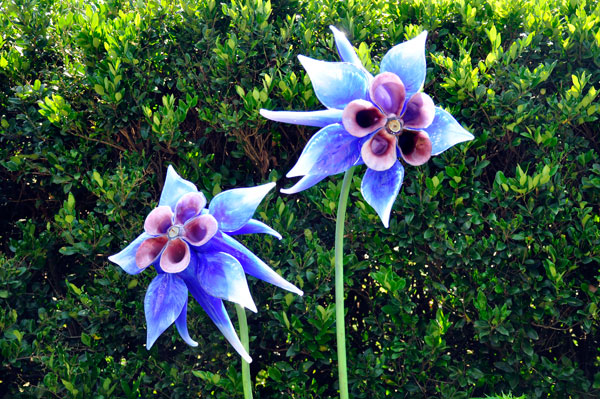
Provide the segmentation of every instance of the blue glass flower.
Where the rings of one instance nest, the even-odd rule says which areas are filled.
[[[281,239],[280,234],[261,222],[251,218],[264,197],[276,184],[271,183],[255,187],[227,190],[215,196],[207,210],[205,196],[191,182],[182,179],[170,165],[158,206],[147,216],[144,226],[145,231],[123,250],[108,258],[128,273],[134,275],[153,265],[158,273],[147,289],[144,304],[147,327],[147,349],[150,349],[159,336],[173,323],[186,343],[192,346],[198,346],[189,335],[186,322],[187,314],[188,292],[196,299],[226,338],[241,356],[250,363],[251,358],[242,346],[226,311],[222,300],[231,301],[255,312],[256,307],[250,294],[245,273],[302,296],[302,291],[281,277],[248,249],[231,237],[239,234],[266,233]]]
[[[308,142],[295,166],[288,172],[287,177],[304,176],[293,187],[281,191],[288,194],[300,192],[316,184],[328,176],[343,172],[356,165],[364,164],[368,167],[361,184],[361,193],[366,200],[376,211],[387,228],[392,206],[400,190],[404,175],[404,168],[398,158],[411,165],[420,165],[458,143],[474,139],[473,135],[465,130],[449,113],[434,105],[433,100],[421,90],[424,84],[426,71],[425,50],[426,32],[389,50],[382,60],[379,74],[374,77],[365,69],[352,46],[343,33],[331,26],[342,62],[327,62],[299,56],[300,61],[310,77],[316,96],[327,109],[305,112],[260,110],[261,115],[274,121],[320,127],[322,128]]]

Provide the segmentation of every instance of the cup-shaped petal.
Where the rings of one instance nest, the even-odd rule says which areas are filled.
[[[268,183],[260,186],[245,188],[239,188],[225,191],[216,195],[210,203],[209,208],[209,212],[217,221],[219,225],[219,229],[226,232],[238,230],[243,226],[251,219],[259,204],[267,194],[275,185],[275,183]]]
[[[376,211],[385,227],[389,227],[389,219],[393,204],[400,190],[404,175],[404,167],[396,160],[393,166],[387,170],[383,171],[376,171],[368,168],[361,182],[361,191],[364,198]]]
[[[146,218],[144,225],[144,229],[148,234],[157,235],[162,235],[167,233],[167,231],[172,224],[173,212],[169,206],[159,206],[151,211]]]
[[[383,171],[392,167],[397,160],[396,137],[388,133],[382,129],[371,137],[370,139],[363,144],[361,151],[362,158],[367,167],[376,171]]]
[[[198,190],[194,184],[180,177],[172,166],[170,164],[167,171],[167,174],[159,202],[159,206],[168,206],[174,209],[178,200],[185,194],[191,192],[197,192]]]
[[[405,87],[401,79],[396,74],[389,72],[385,72],[376,76],[370,85],[369,92],[371,100],[387,114],[392,114],[399,115],[402,111],[406,95]]]
[[[380,72],[391,72],[399,76],[403,83],[409,96],[419,91],[424,84],[426,73],[425,44],[427,34],[426,30],[416,37],[403,43],[397,45],[388,51],[381,61],[380,68]]]
[[[184,237],[186,241],[195,246],[199,246],[204,244],[214,236],[218,229],[218,222],[211,214],[204,214],[193,219],[184,225]]]
[[[161,253],[168,241],[166,237],[163,236],[159,237],[150,238],[146,239],[138,248],[135,255],[135,263],[139,269],[144,269],[155,261]]]
[[[187,268],[190,262],[190,250],[188,244],[181,239],[177,238],[169,241],[160,258],[160,268],[167,273],[177,273]]]
[[[434,119],[430,126],[425,129],[431,138],[432,146],[432,155],[438,155],[454,145],[466,141],[472,140],[474,136],[463,128],[453,117],[452,115],[440,108],[436,107]]]
[[[370,102],[365,100],[355,100],[351,102],[344,108],[342,116],[342,122],[345,129],[352,135],[356,137],[363,137],[384,126],[386,122],[386,119],[379,109]]]
[[[193,217],[199,214],[206,205],[206,199],[203,193],[197,192],[192,193],[188,193],[182,196],[177,202],[175,210],[175,224],[183,224]]]
[[[145,232],[140,235],[132,242],[128,246],[118,253],[110,256],[108,259],[113,262],[119,265],[123,270],[129,274],[137,274],[143,271],[143,268],[139,268],[136,259],[136,254],[139,248],[147,239],[152,238],[152,236]]]
[[[432,144],[428,134],[424,131],[418,131],[404,130],[402,134],[398,139],[398,143],[403,159],[409,164],[415,166],[421,165],[425,163],[430,159],[432,151]]]
[[[433,100],[425,93],[420,92],[415,94],[408,100],[404,114],[402,115],[402,119],[406,128],[413,129],[424,129],[431,125],[434,119],[435,113],[435,108]]]

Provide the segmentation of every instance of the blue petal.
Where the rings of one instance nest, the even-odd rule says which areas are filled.
[[[211,243],[216,250],[228,253],[238,260],[247,274],[299,295],[303,295],[303,292],[287,281],[274,271],[253,253],[240,243],[226,234],[221,234],[212,238]]]
[[[472,140],[474,136],[463,128],[452,116],[452,115],[440,108],[436,107],[434,120],[430,126],[424,129],[429,134],[432,145],[432,155],[438,155],[456,144],[466,141]]]
[[[341,123],[343,110],[333,109],[303,112],[291,111],[272,111],[264,109],[260,109],[260,114],[266,118],[274,121],[299,125],[322,127],[335,123]]]
[[[226,232],[235,231],[243,227],[252,217],[256,209],[265,196],[275,185],[275,183],[269,183],[260,186],[234,189],[223,192],[214,197],[209,206],[209,213],[215,217],[219,224],[219,229]]]
[[[404,84],[407,93],[405,98],[410,98],[411,95],[421,90],[425,80],[426,71],[425,48],[425,43],[427,35],[427,30],[416,37],[403,43],[397,45],[388,51],[381,61],[380,68],[380,72],[392,72],[399,76]]]
[[[199,254],[196,275],[197,280],[206,293],[215,297],[236,303],[254,312],[258,312],[250,293],[247,283],[244,271],[241,265],[232,255],[222,252],[204,252]]]
[[[189,345],[193,347],[198,346],[198,343],[192,339],[189,335],[187,325],[187,303],[188,305],[187,294],[186,296],[186,300],[183,308],[179,316],[175,321],[175,324],[178,331],[183,340]]]
[[[157,275],[150,284],[147,290],[144,302],[145,313],[147,328],[147,349],[149,350],[157,339],[180,315],[187,301],[188,291],[186,285],[182,279],[176,275],[168,273]]]
[[[180,177],[172,166],[170,164],[167,171],[167,174],[159,202],[159,206],[168,205],[174,210],[177,202],[183,195],[192,192],[198,192],[196,186],[192,183]]]
[[[292,177],[308,175],[332,175],[343,172],[355,164],[360,157],[361,148],[359,145],[361,139],[351,135],[339,124],[334,124],[326,127],[317,132],[309,141],[306,145],[295,166],[287,173],[286,177]]]
[[[275,237],[280,240],[282,239],[282,236],[276,231],[267,225],[259,221],[254,219],[250,219],[244,226],[239,229],[234,231],[228,232],[229,235],[234,235],[253,234],[257,233],[262,234],[269,234]]]
[[[280,191],[285,194],[294,194],[302,191],[311,187],[315,185],[328,176],[329,175],[307,175],[301,179],[293,186],[288,189],[281,189]]]
[[[366,99],[368,94],[369,78],[363,70],[353,64],[341,62],[329,62],[316,60],[300,55],[298,58],[307,72],[311,80],[315,94],[322,104],[329,108],[342,109],[351,101],[357,99]]]
[[[342,61],[351,63],[357,66],[362,68],[363,66],[352,45],[343,33],[333,26],[329,26],[333,33],[336,44],[338,52]]]
[[[197,281],[193,280],[187,281],[188,288],[191,293],[199,304],[200,304],[217,327],[238,353],[249,363],[253,360],[251,358],[244,348],[237,335],[223,304],[222,300],[211,296],[204,291]]]
[[[118,264],[123,270],[129,274],[135,275],[143,271],[145,268],[142,269],[138,268],[135,261],[135,257],[137,250],[144,240],[153,237],[151,234],[143,233],[136,238],[136,239],[120,252],[107,258],[112,262]]]
[[[368,168],[362,180],[361,191],[364,198],[376,211],[386,228],[389,227],[389,219],[393,204],[400,190],[404,175],[404,167],[397,161],[390,169],[383,171],[375,171]]]

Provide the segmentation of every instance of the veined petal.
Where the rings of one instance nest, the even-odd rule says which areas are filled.
[[[184,195],[177,201],[175,209],[175,224],[183,224],[193,217],[199,214],[206,205],[207,201],[203,193],[199,192],[195,192],[193,193],[188,193]]]
[[[403,43],[397,45],[388,51],[381,61],[380,68],[380,72],[391,72],[399,76],[404,84],[408,97],[420,90],[424,84],[426,72],[425,43],[427,35],[427,30],[416,37]]]
[[[132,242],[128,246],[118,253],[110,256],[108,258],[111,262],[115,263],[121,267],[126,273],[134,275],[140,273],[145,269],[137,267],[136,258],[136,254],[138,249],[143,242],[153,236],[145,232],[140,235]]]
[[[189,290],[196,300],[202,307],[221,332],[234,348],[249,364],[252,360],[248,353],[247,353],[238,337],[226,311],[221,299],[213,297],[206,293],[195,279],[190,279],[186,281]]]
[[[338,52],[342,61],[351,63],[361,68],[364,68],[361,61],[349,40],[347,39],[345,34],[333,26],[329,26],[333,33],[335,41]]]
[[[349,133],[339,124],[334,124],[326,127],[317,132],[309,141],[305,147],[296,165],[288,172],[287,177],[293,177],[307,175],[333,175],[344,171],[355,164],[360,154],[359,139]]]
[[[307,175],[301,179],[293,186],[287,189],[281,189],[280,191],[285,194],[294,194],[300,192],[313,186],[320,182],[320,181],[324,179],[329,175]]]
[[[188,291],[186,285],[182,279],[175,275],[165,273],[157,275],[150,284],[147,290],[144,302],[145,313],[147,328],[147,341],[146,346],[149,351],[156,340],[180,315],[187,301]]]
[[[260,234],[268,234],[273,236],[280,240],[282,239],[282,236],[276,231],[267,225],[259,221],[254,219],[250,219],[244,226],[239,229],[234,231],[228,232],[229,235],[238,235],[259,233]]]
[[[148,233],[152,235],[164,235],[172,224],[173,212],[169,206],[158,206],[149,213],[145,220],[144,226],[144,230]]]
[[[396,137],[388,133],[383,129],[375,134],[362,145],[361,152],[362,159],[367,166],[367,167],[376,171],[383,171],[392,167],[397,160],[397,154],[396,145],[397,141]]]
[[[431,125],[435,116],[435,108],[434,103],[430,96],[421,92],[417,92],[407,102],[405,111],[402,117],[405,127],[411,129],[424,129]]]
[[[351,101],[357,99],[367,99],[369,78],[362,69],[353,64],[342,62],[328,62],[313,59],[300,55],[298,58],[307,72],[311,80],[315,94],[322,104],[329,108],[342,109]]]
[[[369,101],[363,100],[353,100],[344,108],[342,116],[342,123],[345,129],[352,135],[360,138],[364,137],[385,125],[386,121],[386,117],[381,112],[375,105]]]
[[[172,166],[170,164],[167,171],[167,174],[159,202],[159,207],[164,205],[172,207],[170,208],[175,210],[176,203],[184,194],[192,192],[198,192],[196,186],[192,183],[180,177]]]
[[[293,124],[320,127],[324,127],[331,124],[338,123],[342,120],[342,110],[336,109],[331,109],[305,112],[301,111],[273,111],[264,109],[260,109],[260,114],[266,118],[274,121]]]
[[[371,83],[369,90],[371,101],[381,108],[387,115],[392,114],[399,116],[404,106],[404,102],[406,97],[406,91],[403,82],[396,74],[389,72],[384,72],[377,75]]]
[[[182,271],[188,267],[190,263],[190,249],[188,245],[184,240],[177,238],[169,241],[160,258],[160,268],[166,273],[177,273]]]
[[[385,227],[389,227],[389,219],[392,207],[397,196],[400,190],[404,175],[404,168],[397,160],[392,167],[384,171],[376,171],[368,168],[362,180],[361,187],[361,191],[364,198],[376,211]]]
[[[424,131],[417,131],[405,130],[398,139],[398,145],[403,159],[410,165],[417,166],[424,164],[430,159],[432,152],[432,144],[428,134]]]
[[[180,314],[176,320],[175,319],[175,324],[179,334],[186,343],[191,346],[194,347],[198,346],[198,343],[191,338],[188,331],[187,324],[187,306],[188,302],[187,293],[187,288],[186,290],[186,298],[184,306]]]
[[[198,260],[196,272],[197,280],[206,293],[215,297],[236,303],[256,313],[257,311],[256,307],[250,293],[243,268],[236,258],[224,252],[203,252],[198,255]]]
[[[200,246],[204,244],[214,236],[218,229],[218,222],[211,214],[205,214],[188,221],[184,227],[184,238],[191,244],[195,246]]]
[[[219,229],[226,232],[238,230],[248,222],[252,217],[258,206],[267,194],[275,185],[275,183],[268,183],[260,186],[245,188],[239,188],[225,191],[215,196],[209,206],[209,213],[215,217],[219,224]]]
[[[436,106],[434,119],[430,126],[424,129],[429,135],[432,145],[432,155],[438,155],[456,144],[474,139],[474,136],[463,128],[453,117],[452,115],[440,108]]]
[[[243,245],[226,234],[219,234],[209,243],[214,247],[216,251],[226,252],[236,258],[240,263],[247,274],[299,295],[303,295],[303,292],[282,277],[274,271],[260,259]]]
[[[135,255],[135,261],[137,266],[141,271],[153,263],[160,255],[169,240],[166,237],[162,236],[160,237],[152,237],[145,240],[138,248]]]

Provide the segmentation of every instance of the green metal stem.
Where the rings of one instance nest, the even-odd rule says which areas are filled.
[[[238,318],[240,331],[240,339],[244,348],[249,352],[249,342],[248,327],[247,322],[246,313],[244,308],[238,304],[235,304],[235,306]],[[242,364],[242,377],[244,396],[245,399],[252,399],[252,386],[250,372],[250,368],[249,363],[242,358],[241,360]]]

